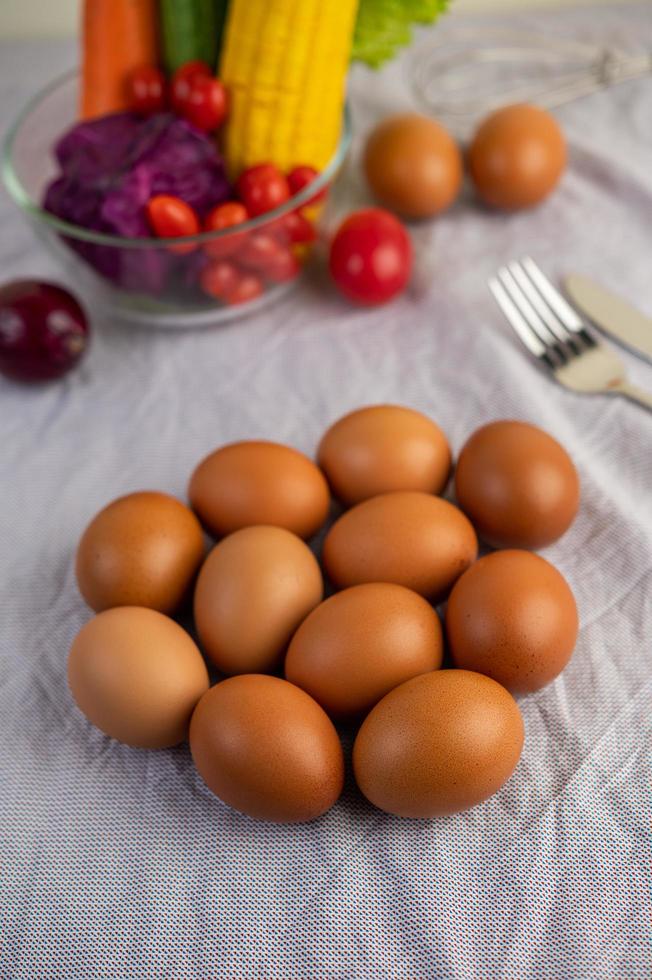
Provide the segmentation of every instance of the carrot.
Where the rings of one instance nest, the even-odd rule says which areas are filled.
[[[159,60],[156,0],[83,0],[82,27],[82,82],[80,104],[81,117],[86,119],[128,109],[130,102],[128,82],[133,70],[144,65],[156,65]]]

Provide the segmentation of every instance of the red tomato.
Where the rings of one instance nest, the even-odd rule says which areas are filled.
[[[403,225],[390,213],[381,209],[369,208],[351,214],[340,227],[331,243],[329,264],[332,278],[342,293],[355,302],[365,305],[373,305],[385,303],[402,291],[407,283],[411,272],[412,252],[410,239]]]
[[[203,132],[210,133],[217,129],[225,120],[228,112],[228,100],[226,88],[217,78],[201,75],[195,75],[190,80],[189,91],[186,97],[179,106],[179,112],[183,117]]]
[[[130,99],[133,110],[139,114],[146,116],[163,111],[166,105],[166,80],[162,71],[154,66],[144,66],[135,70],[131,75],[129,80],[130,92]]]
[[[293,196],[301,192],[306,186],[314,181],[319,176],[319,172],[313,167],[306,165],[301,165],[293,168],[288,175],[288,182],[291,194]],[[326,194],[326,189],[324,189],[308,202],[313,203],[323,199]]]
[[[287,180],[274,164],[260,164],[243,171],[236,184],[238,195],[244,203],[250,215],[254,217],[267,212],[279,206],[290,198],[290,189]]]
[[[200,222],[195,210],[179,198],[171,195],[156,195],[150,199],[146,207],[147,218],[152,230],[157,237],[164,238],[175,238],[198,234],[200,230]],[[173,251],[179,254],[187,254],[197,247],[193,244],[189,243],[172,247]]]
[[[244,273],[237,281],[234,287],[225,296],[226,302],[230,305],[237,305],[247,303],[259,297],[263,292],[263,283],[259,277],[251,273]]]
[[[314,225],[304,215],[299,212],[291,212],[284,216],[280,225],[281,230],[285,240],[293,244],[305,244],[315,241],[317,235]]]
[[[279,258],[285,250],[282,244],[271,234],[264,231],[251,233],[238,253],[238,259],[243,265],[256,270],[265,270]]]
[[[245,207],[238,201],[229,201],[215,207],[205,219],[204,230],[208,232],[225,230],[247,221],[249,216]],[[245,233],[231,233],[204,246],[205,252],[214,257],[220,257],[231,255],[241,247],[245,238]]]
[[[231,262],[227,260],[219,260],[209,263],[202,271],[200,277],[200,283],[203,290],[206,294],[217,299],[224,299],[236,286],[240,277],[237,267]]]
[[[289,281],[297,276],[301,267],[299,262],[293,253],[287,249],[283,249],[264,269],[264,274],[267,279],[273,282],[278,283]]]
[[[177,112],[181,111],[188,97],[191,85],[194,79],[200,77],[211,77],[212,73],[210,68],[206,63],[197,60],[188,62],[180,67],[172,76],[171,87],[171,100],[173,109]]]

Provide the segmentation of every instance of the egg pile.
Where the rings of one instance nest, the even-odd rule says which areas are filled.
[[[352,768],[361,793],[383,811],[406,817],[432,817],[471,808],[497,791],[514,771],[524,742],[523,720],[514,696],[536,691],[557,676],[571,657],[578,631],[577,607],[567,582],[551,564],[532,551],[557,539],[570,526],[579,505],[579,477],[565,450],[544,431],[521,421],[495,421],[474,432],[461,450],[454,477],[456,505],[441,497],[449,482],[453,461],[446,436],[432,420],[409,408],[381,404],[353,412],[333,424],[321,440],[316,463],[294,449],[270,442],[241,442],[219,448],[198,465],[189,482],[189,507],[161,492],[137,492],[108,504],[87,527],[77,549],[76,571],[80,592],[97,615],[78,632],[70,651],[67,674],[74,699],[89,721],[104,733],[136,748],[165,748],[188,738],[194,764],[207,786],[225,803],[254,818],[283,822],[310,821],[330,808],[342,792],[345,764],[336,722],[356,725]],[[326,525],[332,494],[344,510],[325,534],[320,565],[305,541]],[[192,604],[196,639],[172,618]],[[478,535],[496,550],[478,559]],[[205,557],[204,530],[219,541]],[[211,687],[205,658],[221,677]],[[434,606],[446,601],[444,629]],[[324,572],[332,588],[324,600]],[[450,666],[443,669],[446,638]]]
[[[407,220],[430,218],[450,207],[461,190],[465,162],[477,196],[487,207],[511,211],[533,207],[543,201],[556,187],[566,167],[567,149],[563,133],[553,116],[535,105],[515,104],[497,109],[482,121],[473,135],[464,157],[458,145],[444,127],[435,120],[413,113],[394,115],[383,120],[370,134],[364,152],[363,167],[369,186],[378,200]]]

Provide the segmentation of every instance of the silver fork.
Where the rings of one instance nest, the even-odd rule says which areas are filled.
[[[501,267],[488,284],[495,299],[522,343],[554,376],[564,386],[577,392],[621,395],[652,410],[652,395],[628,382],[624,366],[617,354],[590,333],[586,324],[544,275],[532,259],[527,257]]]

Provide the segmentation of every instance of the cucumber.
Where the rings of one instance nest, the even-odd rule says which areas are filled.
[[[229,0],[159,0],[163,55],[164,66],[170,74],[189,61],[200,60],[206,63],[214,70],[216,69],[220,43],[220,36]]]

